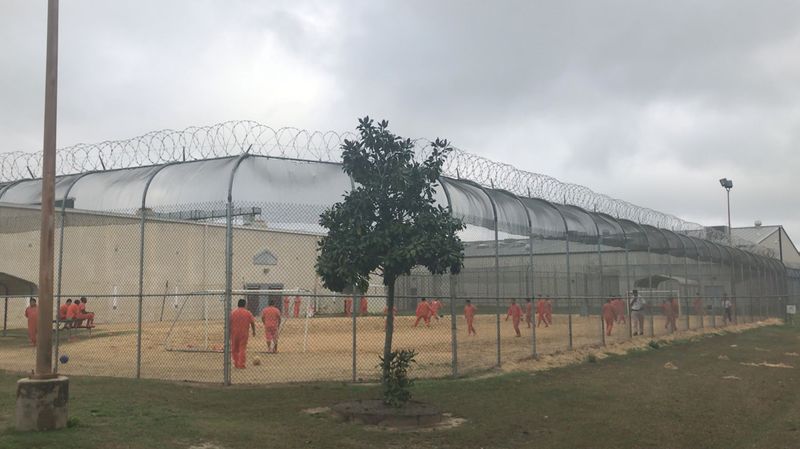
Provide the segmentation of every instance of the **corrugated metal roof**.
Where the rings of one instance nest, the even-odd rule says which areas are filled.
[[[743,239],[753,243],[758,244],[778,230],[780,226],[760,226],[756,227],[752,227],[732,228],[732,235],[737,238]]]

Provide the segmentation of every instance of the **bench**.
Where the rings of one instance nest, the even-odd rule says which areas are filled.
[[[53,320],[52,323],[57,326],[57,330],[65,330],[70,331],[74,329],[87,329],[89,336],[91,336],[92,330],[95,326],[88,326],[85,324],[81,324],[75,325],[76,322],[80,323],[84,320],[65,319],[67,320]]]

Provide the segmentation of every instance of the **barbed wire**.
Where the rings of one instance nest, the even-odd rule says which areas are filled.
[[[131,168],[180,161],[190,161],[239,155],[246,151],[256,155],[329,162],[341,162],[341,146],[345,139],[353,139],[357,136],[350,132],[320,132],[288,127],[273,128],[254,121],[229,121],[208,126],[191,127],[181,130],[164,129],[123,140],[109,140],[91,144],[82,143],[59,149],[57,153],[57,175],[67,175],[92,171]],[[612,216],[679,232],[700,231],[705,228],[700,224],[686,221],[674,215],[658,211],[599,193],[581,185],[563,182],[553,177],[524,170],[455,148],[442,170],[449,177],[467,179],[488,187],[503,189],[518,195],[534,197],[557,203],[574,205],[590,211],[602,212]],[[0,153],[0,182],[10,182],[41,177],[42,152],[16,152]],[[420,159],[426,155],[431,143],[428,139],[416,139],[415,143]],[[727,238],[712,233],[710,237],[721,242]]]

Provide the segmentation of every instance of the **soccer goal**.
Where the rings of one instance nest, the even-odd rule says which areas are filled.
[[[170,323],[162,345],[167,351],[190,352],[224,352],[224,310],[225,290],[209,290],[181,295],[175,292],[171,301],[175,309],[175,314]],[[271,303],[280,309],[282,317],[279,333],[283,332],[289,320],[303,319],[303,353],[307,350],[310,319],[315,313],[314,305],[308,296],[310,292],[302,289],[274,289],[264,290],[247,289],[243,290],[232,290],[233,301],[232,308],[236,308],[239,299],[245,299],[247,308],[256,318],[257,333],[261,333],[260,315],[262,310]],[[298,312],[296,318],[294,312],[296,307]]]

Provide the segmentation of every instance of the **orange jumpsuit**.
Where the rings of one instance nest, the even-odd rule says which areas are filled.
[[[290,300],[288,296],[284,296],[283,299],[283,307],[282,312],[283,310],[283,314],[287,319],[290,315],[289,314],[289,310]]]
[[[261,319],[265,330],[265,336],[267,343],[273,342],[277,343],[278,335],[281,319],[281,315],[280,310],[273,306],[269,306],[264,308],[261,315]]]
[[[506,322],[510,316],[511,317],[513,326],[517,337],[521,336],[519,326],[521,319],[522,314],[522,310],[518,304],[514,303],[510,305],[507,313]]]
[[[439,311],[442,306],[442,303],[437,299],[432,300],[429,305],[430,311],[430,316],[436,319],[437,320],[439,320]]]
[[[300,313],[301,304],[302,300],[301,300],[300,296],[295,296],[293,306],[293,314],[295,318],[298,318]]]
[[[529,302],[526,302],[525,315],[525,319],[527,326],[527,328],[531,328],[531,324],[533,312],[533,304],[531,301],[527,301]]]
[[[468,329],[468,335],[477,335],[474,326],[474,319],[476,312],[476,307],[471,304],[467,304],[464,309],[464,314],[466,321]]]
[[[344,299],[344,312],[345,316],[351,316],[352,308],[352,303],[353,301],[351,297],[348,297]]]
[[[38,310],[36,306],[30,306],[25,309],[24,315],[27,319],[27,327],[29,339],[31,341],[32,345],[36,345],[36,340],[38,324]]]
[[[547,328],[549,325],[546,318],[546,307],[547,309],[546,302],[542,299],[537,301],[536,307],[536,311],[538,316],[537,323],[537,327],[540,327],[543,322]]]
[[[362,296],[360,299],[359,304],[359,312],[361,316],[367,315],[368,311],[368,302],[366,297]]]
[[[59,308],[59,319],[63,321],[67,319],[68,313],[68,304],[64,303]]]
[[[552,303],[548,298],[545,303],[545,318],[547,325],[551,325],[552,323],[552,317],[553,307]]]
[[[243,307],[238,307],[230,314],[230,326],[231,352],[235,368],[242,369],[246,367],[246,350],[249,337],[249,329],[254,322],[254,318],[250,311]]]
[[[613,307],[616,317],[616,322],[621,323],[626,323],[625,310],[625,306],[623,301],[619,297],[612,300]]]
[[[79,309],[77,317],[81,320],[87,320],[86,325],[87,327],[93,325],[94,313],[86,313],[85,310],[85,304],[81,302],[78,306]]]
[[[610,336],[613,328],[614,322],[616,318],[616,313],[615,308],[613,301],[603,304],[602,309],[602,316],[605,323],[606,332],[606,336]]]
[[[72,327],[77,327],[81,325],[79,317],[80,309],[77,303],[72,303],[67,310],[67,318],[71,320],[75,320]]]
[[[421,301],[418,305],[415,314],[417,319],[412,327],[417,327],[418,323],[423,319],[427,326],[430,326],[430,305],[425,301]]]

